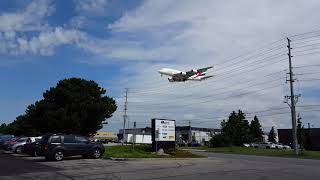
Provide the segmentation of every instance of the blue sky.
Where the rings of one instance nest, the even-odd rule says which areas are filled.
[[[2,122],[11,122],[19,114],[23,113],[27,104],[30,104],[37,100],[42,98],[42,92],[50,87],[55,85],[58,80],[70,77],[80,77],[94,80],[100,84],[105,84],[109,94],[116,97],[119,93],[108,88],[108,83],[112,82],[113,77],[120,73],[119,63],[113,63],[94,65],[79,63],[78,59],[87,57],[91,55],[69,45],[62,45],[54,49],[54,54],[47,56],[40,56],[37,54],[27,54],[15,55],[4,53],[1,54],[0,79],[2,83],[0,99],[2,100],[0,114]],[[81,27],[82,30],[93,35],[97,38],[101,37],[105,38],[110,36],[110,32],[106,28],[107,24],[111,23],[118,19],[125,12],[139,5],[139,1],[114,1],[108,1],[108,8],[103,9],[107,11],[111,10],[113,12],[105,13],[100,16],[100,14],[89,14],[92,12],[80,12],[82,11],[76,1],[70,1],[59,0],[55,1],[40,1],[46,4],[45,6],[52,6],[54,9],[50,16],[43,17],[43,21],[49,26],[56,27],[71,26],[70,23],[75,16],[86,16],[88,13],[88,25]],[[0,13],[18,13],[25,10],[31,3],[41,3],[36,1],[10,1],[0,1]],[[27,38],[31,38],[39,32],[34,31],[20,33]]]
[[[233,110],[242,109],[248,113],[248,119],[252,118],[250,112],[257,112],[275,108],[287,107],[283,102],[283,96],[289,92],[285,79],[278,80],[279,86],[264,90],[269,84],[250,87],[251,83],[269,82],[272,77],[267,74],[278,73],[276,77],[285,77],[286,61],[277,62],[286,57],[286,42],[285,37],[320,29],[318,19],[320,12],[315,11],[320,5],[316,0],[305,2],[286,0],[281,2],[271,1],[256,2],[252,0],[223,2],[207,0],[198,1],[186,0],[179,2],[164,0],[159,1],[101,0],[66,1],[62,0],[2,0],[0,4],[0,77],[1,84],[0,103],[0,122],[8,123],[24,112],[26,106],[42,98],[42,93],[62,78],[77,77],[94,80],[107,90],[107,94],[115,98],[118,105],[118,110],[103,129],[116,132],[121,127],[124,101],[124,88],[129,87],[129,121],[137,121],[139,127],[147,126],[151,117],[165,117],[179,120],[179,125],[186,125],[189,119],[196,126],[219,128],[220,120]],[[171,84],[157,73],[158,68],[166,67],[187,70],[204,66],[215,65],[214,71],[209,72],[217,77],[200,83]],[[302,76],[295,92],[303,94],[299,105],[319,105],[318,82],[303,80],[316,78],[316,74]],[[267,129],[273,126],[280,128],[290,127],[290,117],[286,115],[267,116],[271,114],[260,113],[262,124]],[[293,58],[294,66],[310,65],[306,68],[296,69],[298,73],[319,71],[319,66],[311,66],[318,63],[318,55]],[[309,50],[301,48],[301,40],[309,37],[317,43],[319,31],[292,37],[295,56]],[[307,121],[319,126],[319,113],[314,112],[300,112]],[[232,96],[239,93],[258,92],[249,96]],[[278,41],[258,51],[257,48],[274,41]],[[229,63],[230,57],[238,57],[236,63]],[[314,52],[319,46],[311,46]],[[263,66],[256,72],[255,66]],[[271,64],[273,60],[278,63]],[[251,82],[247,87],[246,82]],[[262,62],[263,57],[267,60]]]

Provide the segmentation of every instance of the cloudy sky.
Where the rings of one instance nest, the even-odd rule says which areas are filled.
[[[117,132],[122,126],[122,120],[125,88],[129,88],[128,99],[128,111],[129,127],[136,121],[139,127],[150,126],[150,117],[177,119],[177,125],[186,125],[190,122],[193,126],[218,128],[221,120],[234,110],[241,109],[247,113],[247,119],[251,120],[256,113],[267,131],[273,126],[277,128],[289,128],[291,123],[288,105],[283,102],[284,96],[289,94],[289,89],[286,83],[286,73],[288,72],[287,43],[286,36],[292,40],[292,49],[295,78],[295,93],[300,95],[297,110],[300,114],[304,124],[310,123],[315,127],[320,127],[320,96],[319,92],[320,56],[320,2],[316,0],[286,0],[280,1],[268,0],[258,1],[254,0],[232,1],[198,0],[184,0],[180,1],[160,0],[131,1],[127,0],[84,0],[80,1],[50,0],[1,0],[0,5],[0,79],[1,83],[0,104],[0,122],[12,122],[17,116],[25,112],[26,106],[42,98],[42,92],[56,84],[60,79],[78,77],[94,80],[107,90],[107,94],[117,99],[118,109],[103,130]],[[214,78],[199,82],[169,83],[166,77],[161,77],[156,71],[162,67],[189,70],[212,65],[216,67],[209,72]]]

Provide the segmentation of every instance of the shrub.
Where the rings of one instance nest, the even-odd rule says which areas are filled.
[[[218,134],[218,135],[213,136],[210,141],[209,146],[212,147],[221,147],[230,146],[231,144],[230,140],[227,138],[229,137],[227,137],[222,134]]]

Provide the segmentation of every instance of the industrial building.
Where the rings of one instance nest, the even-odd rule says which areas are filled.
[[[190,143],[194,142],[202,145],[206,144],[210,140],[213,135],[221,133],[220,129],[207,128],[203,128],[188,126],[176,126],[176,140],[177,142]],[[124,141],[127,142],[131,143],[133,142],[141,144],[152,144],[151,137],[152,130],[149,126],[145,128],[127,129],[125,129],[125,134]],[[123,129],[120,129],[118,135],[119,140],[123,140]],[[135,133],[135,137],[134,139],[134,135]]]
[[[103,140],[101,139],[106,140],[117,140],[117,135],[115,133],[111,132],[97,132],[97,133],[93,135],[94,140],[95,139],[98,139]]]
[[[310,144],[308,146],[308,150],[320,150],[320,128],[306,128],[308,129],[304,129],[304,134],[306,134],[306,143]],[[290,145],[293,144],[293,136],[292,129],[278,129],[279,142],[281,143]]]

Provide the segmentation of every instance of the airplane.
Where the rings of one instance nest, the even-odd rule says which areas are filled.
[[[172,78],[168,78],[169,82],[183,82],[189,80],[196,81],[200,81],[213,77],[212,75],[206,75],[207,70],[213,68],[213,66],[209,66],[209,67],[198,69],[197,70],[193,69],[189,71],[185,72],[173,69],[165,68],[163,68],[158,71],[161,75],[161,76],[164,75],[170,76]]]

